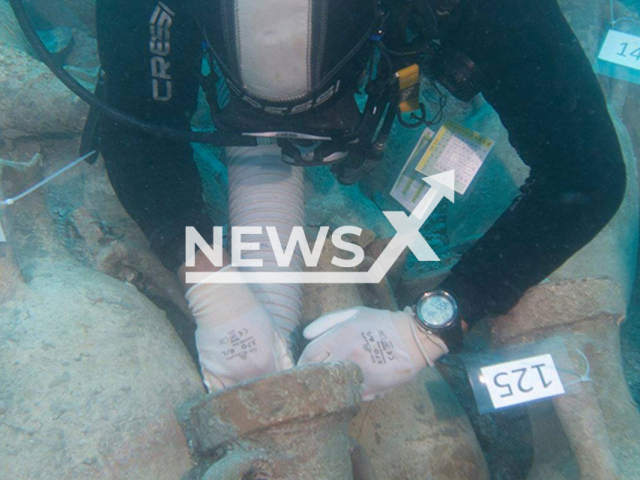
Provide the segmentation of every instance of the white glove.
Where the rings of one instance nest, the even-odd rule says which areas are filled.
[[[197,324],[197,328],[195,336],[203,379],[208,391],[226,388],[241,382],[284,369],[292,368],[294,364],[285,340],[279,332],[270,315],[247,284],[199,283],[191,287],[185,295]],[[233,267],[225,267],[224,271],[228,271]]]
[[[304,350],[297,365],[320,362],[350,361],[359,365],[364,374],[363,391],[363,401],[370,401],[401,385],[411,382],[426,365],[433,366],[435,361],[449,351],[442,339],[418,329],[410,309],[400,312],[394,312],[363,307],[357,307],[324,315],[306,327],[304,331],[304,337],[311,341]]]

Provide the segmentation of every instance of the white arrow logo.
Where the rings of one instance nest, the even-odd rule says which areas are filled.
[[[208,272],[193,272],[187,273],[186,278],[187,283],[254,283],[260,284],[275,283],[363,283],[380,283],[407,246],[411,250],[419,261],[439,261],[438,257],[419,231],[440,202],[444,197],[454,203],[454,170],[423,178],[431,187],[410,215],[396,211],[383,212],[397,232],[368,272],[219,272],[212,274]]]

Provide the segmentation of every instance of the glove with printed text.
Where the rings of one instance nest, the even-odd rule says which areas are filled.
[[[281,370],[292,368],[294,364],[285,340],[277,328],[268,312],[248,285],[228,283],[199,283],[192,286],[185,295],[197,324],[196,341],[204,383],[209,391],[227,388],[238,383]],[[237,271],[229,266],[220,271]]]
[[[449,352],[442,339],[421,330],[417,326],[410,308],[404,311],[394,312],[363,307],[357,307],[324,315],[307,326],[304,331],[304,337],[311,341],[304,350],[297,365],[321,362],[351,361],[359,365],[364,374],[363,391],[363,401],[369,401],[382,396],[394,388],[413,381],[420,370],[428,365],[433,366],[435,361],[444,354]]]

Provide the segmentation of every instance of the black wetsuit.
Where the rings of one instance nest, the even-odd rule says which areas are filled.
[[[483,68],[487,78],[483,93],[509,132],[510,141],[532,172],[520,195],[485,235],[462,257],[442,286],[458,299],[463,317],[471,325],[487,314],[506,313],[528,288],[540,282],[601,231],[619,207],[624,192],[625,172],[621,151],[599,84],[583,51],[554,0],[462,0],[458,25],[442,33],[441,43],[457,46]],[[97,0],[98,36],[102,64],[107,75],[107,101],[143,119],[185,129],[195,109],[198,87],[197,72],[202,45],[199,28],[182,1],[131,0]],[[104,118],[101,134],[101,147],[111,181],[123,205],[149,238],[152,248],[169,268],[176,268],[183,259],[185,226],[194,226],[204,235],[215,223],[206,214],[201,185],[190,145],[152,137]],[[150,47],[149,21],[160,6],[171,11],[170,51]]]

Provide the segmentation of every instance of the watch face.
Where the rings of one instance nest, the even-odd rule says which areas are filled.
[[[417,306],[417,313],[420,320],[429,327],[438,328],[446,327],[454,318],[456,314],[456,308],[454,300],[443,294],[434,293],[420,300]]]

